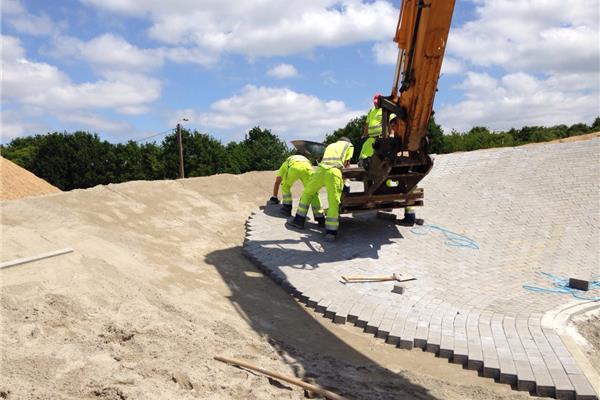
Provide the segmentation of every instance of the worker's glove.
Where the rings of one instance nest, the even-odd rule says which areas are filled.
[[[270,204],[275,205],[280,203],[278,198],[274,196],[269,199],[268,204]]]

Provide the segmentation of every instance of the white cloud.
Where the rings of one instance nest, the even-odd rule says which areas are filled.
[[[162,83],[156,79],[143,75],[120,70],[104,71],[104,79],[90,82],[74,83],[67,75],[51,64],[28,60],[25,56],[25,52],[17,38],[2,35],[1,40],[3,44],[2,53],[2,101],[14,107],[34,107],[65,121],[81,122],[89,127],[101,130],[118,130],[123,124],[96,116],[95,110],[100,109],[112,110],[127,115],[145,113],[150,103],[159,97]],[[13,128],[6,126],[14,131],[20,123],[13,118],[12,123]]]
[[[461,62],[458,60],[449,56],[445,56],[443,60],[441,70],[441,74],[457,74],[463,72],[464,68]]]
[[[142,49],[131,44],[121,37],[110,34],[104,34],[86,42],[76,38],[68,36],[60,35],[55,36],[53,40],[53,49],[48,52],[56,58],[65,58],[78,59],[86,61],[99,73],[104,74],[111,71],[120,70],[124,70],[140,72],[145,72],[156,69],[162,65],[165,55],[165,51],[161,49]]]
[[[25,54],[15,38],[3,36],[2,41],[9,44],[7,53],[3,52],[3,78],[2,83],[3,97],[23,104],[36,106],[54,110],[59,109],[121,108],[140,107],[158,98],[160,91],[160,81],[141,75],[115,71],[106,73],[107,79],[91,82],[76,84],[71,81],[68,76],[51,64],[30,61],[25,58],[13,58]]]
[[[373,45],[372,50],[375,60],[378,64],[389,65],[396,65],[399,50],[397,44],[391,40],[378,42]],[[442,64],[441,73],[446,74],[454,74],[463,72],[463,66],[461,62],[455,58],[446,55],[443,60]]]
[[[147,2],[106,0],[83,0],[88,4],[103,10],[149,19],[153,22],[149,32],[153,38],[174,46],[201,50],[211,55],[210,59],[226,52],[232,52],[246,55],[250,57],[261,56],[287,55],[310,50],[320,46],[337,46],[372,40],[381,40],[390,36],[391,31],[380,28],[386,26],[395,27],[399,11],[386,1],[365,2],[356,0],[318,0],[314,1],[292,0],[283,5],[279,0],[241,1],[231,0],[213,1],[181,0],[173,2]]]
[[[271,129],[275,133],[289,140],[301,138],[322,140],[325,134],[343,126],[352,119],[362,114],[365,110],[350,110],[344,102],[335,100],[326,101],[314,96],[296,92],[285,88],[258,87],[253,85],[246,85],[239,94],[214,102],[208,112],[198,112],[188,109],[179,111],[176,115],[179,119],[183,116],[190,118],[190,124],[194,124],[207,131],[213,133],[237,134],[246,132],[254,126]]]
[[[581,122],[590,123],[597,116],[600,105],[598,86],[593,84],[594,77],[576,74],[541,79],[522,72],[507,74],[498,79],[487,74],[468,72],[466,78],[458,87],[464,91],[466,99],[455,104],[443,107],[435,114],[438,121],[448,133],[451,129],[465,131],[474,126],[485,126],[493,130],[503,130],[529,125],[550,126],[560,124],[571,124]],[[584,82],[590,82],[583,88],[569,85],[570,82]]]
[[[280,64],[268,70],[267,74],[270,76],[281,79],[287,78],[294,77],[298,76],[298,72],[296,68],[292,65],[288,64]]]
[[[395,65],[397,61],[398,53],[398,48],[396,43],[391,40],[374,43],[372,51],[378,64],[382,64]]]
[[[565,2],[561,0],[529,1],[477,0],[476,5],[476,18],[450,31],[446,60],[456,60],[461,64],[460,69],[469,68],[462,83],[454,87],[464,95],[464,100],[442,107],[435,115],[446,131],[453,129],[464,131],[475,125],[484,125],[497,131],[526,125],[541,125],[570,124],[580,122],[590,123],[598,114],[600,107],[600,54],[598,21],[599,17],[599,8],[596,0],[584,0],[576,2]]]
[[[477,18],[455,29],[451,29],[448,44],[448,52],[456,57],[460,57],[478,66],[499,66],[508,71],[534,71],[550,73],[565,72],[587,72],[598,71],[600,66],[600,54],[598,22],[599,18],[599,9],[597,0],[584,0],[573,2],[558,0],[509,2],[502,0],[478,1]]]
[[[4,20],[18,32],[33,35],[48,35],[57,32],[57,28],[50,18],[45,14],[35,15],[28,13],[19,1],[15,0],[3,0],[1,4],[3,20]]]
[[[95,131],[120,133],[129,132],[133,130],[132,126],[128,123],[107,118],[98,115],[94,113],[82,112],[78,112],[74,113],[67,113],[59,114],[58,117],[62,120],[76,125],[80,129],[88,128]]]

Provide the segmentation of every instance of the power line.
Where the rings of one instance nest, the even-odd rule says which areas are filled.
[[[173,131],[173,127],[169,129],[162,132],[157,133],[150,136],[139,139],[133,140],[135,142],[140,142],[148,139],[166,134]]]

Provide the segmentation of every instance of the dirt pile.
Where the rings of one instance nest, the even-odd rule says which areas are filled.
[[[12,200],[32,196],[37,196],[52,193],[61,192],[59,189],[7,159],[0,157],[0,200]]]
[[[0,312],[2,319],[0,334],[0,397],[11,399],[61,398],[130,399],[304,399],[303,390],[215,361],[212,356],[219,355],[240,359],[279,373],[303,378],[353,399],[532,399],[527,394],[512,392],[509,386],[478,378],[476,373],[419,351],[401,351],[366,335],[357,327],[336,325],[303,307],[262,273],[240,253],[247,216],[270,197],[274,172],[257,172],[237,176],[226,175],[170,181],[131,182],[2,203],[2,261],[31,256],[71,246],[74,253],[0,270]]]

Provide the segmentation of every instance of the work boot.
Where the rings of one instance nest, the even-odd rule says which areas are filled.
[[[302,216],[296,215],[293,219],[287,220],[286,225],[296,228],[300,229],[304,229],[306,220],[306,216]]]
[[[319,227],[324,227],[325,225],[325,216],[318,216],[320,217],[315,217],[315,221],[317,222]]]
[[[398,225],[405,226],[414,226],[414,225],[416,221],[416,217],[414,213],[408,213],[410,214],[405,214],[403,219],[398,221],[397,222]]]
[[[337,232],[338,231],[326,230],[325,239],[327,241],[332,242],[336,240]]]
[[[292,205],[290,204],[282,204],[280,210],[281,214],[285,215],[286,216],[291,216],[292,209]]]

